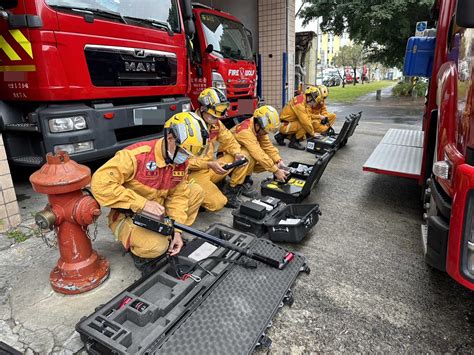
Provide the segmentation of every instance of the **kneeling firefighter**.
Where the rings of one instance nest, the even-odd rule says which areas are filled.
[[[328,112],[326,104],[326,100],[329,95],[329,89],[324,85],[319,85],[318,88],[320,91],[322,99],[320,100],[319,104],[315,106],[314,112],[314,116],[312,117],[312,121],[315,132],[326,133],[328,132],[335,122],[336,118],[336,114],[334,113]]]
[[[204,193],[199,185],[188,182],[188,157],[199,156],[205,152],[207,146],[208,132],[205,124],[200,117],[193,113],[183,112],[173,116],[165,124],[163,138],[137,143],[119,151],[112,158],[96,171],[92,178],[91,186],[93,194],[102,207],[111,207],[108,224],[116,238],[121,241],[126,250],[130,251],[136,266],[144,272],[159,258],[167,252],[171,255],[178,254],[183,245],[180,231],[175,231],[173,238],[164,236],[133,224],[132,219],[124,210],[130,210],[134,212],[145,212],[159,218],[166,216],[190,226],[194,221],[204,197]]]
[[[278,113],[272,106],[265,105],[256,109],[252,117],[244,121],[232,129],[232,131],[237,140],[249,153],[249,172],[254,172],[258,173],[266,171],[272,172],[277,180],[284,182],[288,175],[287,171],[282,168],[286,167],[280,155],[278,150],[272,143],[269,137],[269,133],[273,133],[277,132],[280,126],[280,121]]]
[[[246,177],[249,173],[249,165],[247,164],[240,166],[230,170],[225,170],[222,166],[247,158],[249,154],[246,150],[242,148],[229,130],[221,123],[220,119],[224,118],[227,110],[230,105],[222,91],[214,88],[207,88],[201,92],[198,98],[199,108],[196,112],[206,123],[209,133],[209,148],[206,155],[199,157],[192,157],[189,162],[190,178],[202,187],[204,191],[204,203],[201,205],[209,211],[217,211],[224,207],[235,208],[239,208],[241,202],[238,195],[242,192],[245,196],[252,197],[256,197],[258,192],[245,184]],[[225,179],[228,174],[231,177],[229,183],[224,185],[223,192],[215,185]],[[217,151],[221,152],[218,159],[217,156]]]
[[[275,139],[279,145],[285,146],[285,138],[290,140],[288,147],[303,151],[305,148],[300,142],[306,139],[307,136],[314,137],[318,134],[324,134],[329,129],[330,125],[320,123],[321,119],[325,120],[321,115],[321,103],[323,100],[323,95],[319,87],[313,86],[309,86],[304,93],[293,98],[283,109],[281,115],[282,125],[279,134],[275,135]]]

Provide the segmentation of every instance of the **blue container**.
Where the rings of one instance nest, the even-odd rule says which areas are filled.
[[[436,37],[410,37],[407,43],[403,74],[407,76],[412,76],[431,77],[433,64],[435,46],[436,42]]]

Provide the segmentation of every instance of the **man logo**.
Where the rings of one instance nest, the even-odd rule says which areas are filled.
[[[142,58],[146,57],[146,53],[144,49],[135,49],[134,52],[134,56],[138,58]]]

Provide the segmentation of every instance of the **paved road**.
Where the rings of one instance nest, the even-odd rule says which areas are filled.
[[[273,341],[272,353],[343,352],[474,352],[474,293],[462,288],[444,274],[432,271],[424,264],[419,233],[422,212],[419,201],[419,188],[414,181],[362,172],[361,167],[384,134],[391,127],[417,129],[420,125],[422,101],[392,99],[385,97],[379,103],[369,96],[350,106],[333,106],[339,117],[354,111],[365,111],[360,125],[346,147],[340,150],[330,163],[320,183],[306,202],[320,204],[323,214],[318,224],[301,244],[288,246],[304,253],[310,261],[312,271],[310,275],[301,275],[294,288],[295,302],[292,308],[284,307],[277,316],[269,333]],[[63,297],[51,291],[47,282],[48,274],[57,259],[57,251],[49,249],[36,238],[11,248],[4,237],[0,237],[0,338],[22,350],[29,348],[41,353],[70,353],[79,349],[81,344],[73,328],[80,317],[91,312],[96,305],[103,303],[131,283],[138,275],[128,257],[123,258],[101,216],[98,239],[94,244],[95,248],[110,259],[112,267],[111,277],[104,286],[88,294],[72,297]],[[46,199],[33,193],[27,183],[19,181],[16,186],[24,217],[30,219],[30,213],[41,208]],[[195,225],[203,229],[215,221],[231,225],[230,211],[226,209],[216,214],[202,213]],[[313,162],[313,155],[283,148],[282,153],[287,161]]]

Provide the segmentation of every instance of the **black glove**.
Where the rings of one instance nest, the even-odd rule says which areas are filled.
[[[321,119],[321,124],[324,125],[328,125],[329,123],[329,121],[327,117],[325,117]]]

